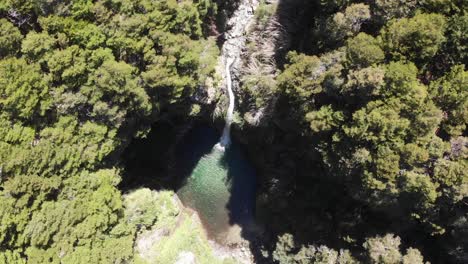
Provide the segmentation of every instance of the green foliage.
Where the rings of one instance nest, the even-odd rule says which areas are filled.
[[[384,59],[384,53],[380,48],[376,39],[364,33],[359,33],[357,36],[347,41],[347,58],[349,62],[352,67],[360,67],[364,68],[380,62]]]
[[[369,6],[361,3],[349,5],[343,12],[337,12],[328,22],[327,26],[328,32],[332,35],[328,37],[337,42],[339,42],[348,37],[352,36],[356,34],[360,31],[361,26],[365,21],[369,20],[371,16]]]
[[[320,85],[323,80],[323,74],[324,70],[321,66],[320,59],[315,56],[307,56],[303,54],[292,53],[288,56],[290,64],[286,66],[282,74],[278,78],[278,86],[280,87],[288,94],[294,95],[303,100],[313,94],[323,91]]]
[[[9,175],[21,174],[46,176],[52,174],[67,175],[71,176],[84,168],[91,169],[98,165],[97,163],[101,161],[114,150],[117,144],[115,137],[116,131],[110,130],[105,126],[96,124],[89,121],[79,126],[77,119],[72,117],[61,117],[54,127],[47,128],[41,131],[36,139],[32,142],[26,142],[22,144],[8,143],[2,143],[3,147],[0,153],[6,158],[2,160],[4,174]]]
[[[12,251],[9,250],[5,251],[0,251],[0,263],[4,264],[13,263],[22,264],[26,264],[26,261],[22,258],[20,253],[16,251]]]
[[[273,254],[273,258],[277,263],[306,264],[319,263],[324,264],[328,263],[347,264],[351,264],[358,263],[347,250],[342,250],[338,252],[323,245],[319,246],[314,246],[310,245],[301,247],[295,244],[292,234],[285,234],[278,238],[275,250]]]
[[[175,0],[168,0],[166,1],[161,1],[156,4],[156,9],[151,15],[150,19],[154,26],[153,28],[176,34],[182,34],[196,38],[202,36],[202,29],[200,15],[198,12],[197,7],[192,4],[192,1],[183,1],[179,2]]]
[[[385,83],[384,81],[385,71],[382,67],[377,67],[373,66],[357,70],[351,70],[348,74],[347,78],[347,82],[343,85],[341,89],[341,93],[346,96],[358,96],[365,99],[371,97],[376,96],[381,94],[381,91]]]
[[[197,263],[211,263],[215,264],[228,263],[234,263],[231,259],[222,260],[214,256],[209,244],[204,236],[201,223],[197,222],[193,216],[192,216],[185,213],[179,217],[182,217],[180,224],[170,235],[164,236],[161,240],[154,244],[150,251],[154,252],[155,257],[148,260],[148,263],[176,263],[184,254],[191,253]]]
[[[138,116],[139,115],[144,116],[149,114],[151,110],[150,100],[144,89],[139,85],[139,81],[136,75],[136,69],[124,62],[109,61],[105,61],[99,68],[90,75],[87,83],[79,91],[88,98],[87,103],[93,106],[91,115],[99,120],[110,122],[119,127],[127,115],[131,113]]]
[[[93,24],[88,23],[82,20],[76,20],[72,18],[64,18],[57,16],[40,17],[39,21],[44,30],[51,35],[55,35],[63,37],[63,35],[67,37],[67,41],[71,44],[77,45],[83,48],[89,49],[93,49],[103,45],[105,40],[105,36],[101,28]]]
[[[383,237],[370,238],[364,243],[364,247],[368,253],[369,262],[374,263],[393,264],[400,263],[401,255],[399,248],[401,242],[399,237],[392,234],[388,234]]]
[[[192,95],[195,88],[213,78],[218,51],[214,39],[206,39],[202,31],[203,21],[208,21],[216,12],[216,4],[211,1],[128,1],[124,0],[98,1],[85,0],[47,1],[9,0],[0,2],[0,233],[0,263],[132,263],[134,255],[134,241],[138,230],[164,225],[178,213],[170,194],[141,191],[122,198],[117,187],[120,172],[112,167],[117,164],[123,141],[127,142],[140,131],[145,131],[148,123],[158,119],[157,109],[165,112],[168,102],[180,104]],[[184,91],[171,94],[165,99],[162,92],[177,83]],[[158,85],[152,85],[148,78],[159,81]],[[141,206],[146,212],[138,211]]]
[[[409,143],[404,146],[402,150],[402,156],[404,160],[404,162],[410,166],[414,166],[421,165],[427,162],[429,158],[429,152],[424,148],[414,143]]]
[[[38,64],[26,62],[24,59],[9,58],[0,61],[0,92],[2,96],[0,99],[0,108],[11,117],[15,118],[30,119],[37,116],[44,115],[46,111],[50,108],[52,98],[48,98],[48,86],[47,79],[42,73]]]
[[[466,162],[462,161],[453,161],[444,159],[440,159],[435,163],[434,173],[434,177],[437,181],[446,186],[453,187],[459,186],[468,182],[468,177],[466,173],[467,166]]]
[[[124,228],[124,232],[118,231],[119,227],[118,222],[122,215],[122,204],[119,192],[115,187],[119,181],[116,170],[101,170],[94,173],[83,172],[77,177],[70,178],[64,182],[64,186],[59,195],[59,202],[50,201],[44,203],[39,211],[34,214],[24,231],[26,241],[32,245],[26,252],[31,261],[39,263],[46,261],[48,255],[56,261],[58,257],[67,263],[78,263],[84,260],[95,262],[119,262],[127,260],[131,257],[133,252],[131,236],[132,232],[131,228]],[[54,240],[54,245],[46,250],[42,249],[50,245]]]
[[[319,111],[315,111],[311,112],[306,115],[306,120],[310,122],[310,127],[312,131],[317,133],[320,132],[325,132],[337,127],[344,120],[344,116],[342,112],[337,111],[333,111],[332,106],[322,106]]]
[[[255,17],[257,21],[260,25],[265,25],[269,19],[273,16],[275,11],[276,11],[276,6],[267,4],[264,0],[262,0],[259,4],[259,5],[255,11]]]
[[[421,84],[417,78],[417,69],[412,63],[406,64],[399,62],[391,62],[386,69],[385,78],[386,84],[382,90],[382,95],[386,97],[395,97],[400,99],[404,105],[404,108],[409,112],[413,112],[417,108],[421,106],[427,96],[427,88]]]
[[[443,15],[437,14],[422,14],[420,13],[411,18],[392,19],[381,32],[384,49],[394,60],[408,59],[415,62],[422,63],[426,63],[437,53],[445,39],[446,19]]]
[[[468,121],[467,108],[468,110],[468,71],[465,70],[463,65],[458,65],[453,67],[446,75],[436,80],[430,84],[430,94],[437,106],[441,108],[446,115],[446,117],[442,124],[442,128],[453,137],[461,135],[466,128]]]
[[[408,248],[405,255],[403,256],[402,263],[405,264],[423,264],[425,263],[423,257],[419,251],[419,250],[412,248]]]
[[[349,233],[360,232],[358,239],[365,239],[368,233],[385,233],[390,229],[405,235],[404,241],[416,241],[422,245],[433,244],[421,236],[430,235],[441,245],[453,241],[434,262],[463,262],[462,251],[467,247],[453,231],[450,218],[457,219],[466,214],[465,202],[468,192],[466,172],[467,77],[465,68],[466,60],[466,1],[430,0],[426,1],[376,0],[363,3],[348,1],[288,1],[279,5],[277,16],[290,41],[288,54],[276,80],[277,89],[268,89],[272,94],[261,98],[274,98],[270,122],[255,140],[253,150],[263,172],[262,186],[275,186],[261,191],[261,197],[272,204],[270,220],[278,218],[291,225],[285,227],[283,222],[273,221],[278,233],[290,232],[298,235],[278,237],[273,260],[282,263],[306,263],[314,258],[317,248],[305,246],[325,234],[339,240],[346,235],[338,223],[348,222],[348,218],[361,220],[365,230],[356,231],[361,224],[350,224]],[[418,250],[408,249],[405,257],[399,250],[400,240],[392,236],[368,240],[366,247],[378,253],[369,253],[367,263],[424,263]],[[384,222],[394,224],[387,228],[380,226],[372,230],[376,215]],[[372,208],[372,218],[365,212],[356,213],[357,208]],[[357,207],[347,208],[342,204],[350,200],[357,203]],[[329,213],[322,221],[318,220],[317,211]],[[457,231],[466,229],[466,221],[460,221]],[[414,234],[412,230],[423,230],[423,234]],[[252,85],[249,81],[244,83],[249,90]],[[310,228],[310,220],[317,224]],[[341,201],[339,206],[334,206],[337,200]]]
[[[402,174],[403,187],[403,191],[408,193],[415,194],[417,201],[421,203],[423,207],[429,207],[436,200],[439,195],[436,189],[438,188],[438,184],[432,182],[428,175],[421,174],[411,171],[409,171]]]
[[[159,31],[151,31],[151,36],[154,42],[161,46],[161,55],[154,56],[148,66],[146,71],[142,73],[142,77],[146,85],[151,89],[150,93],[158,93],[162,98],[170,103],[174,103],[184,99],[187,94],[191,94],[197,85],[204,85],[208,77],[213,75],[215,70],[214,67],[218,53],[219,52],[212,39],[204,41],[194,41],[185,36],[169,34],[163,32]]]
[[[262,137],[253,144],[260,163],[261,194],[287,222],[278,221],[282,235],[286,230],[300,235],[302,242],[288,234],[281,236],[271,257],[274,261],[286,263],[357,263],[349,251],[307,244],[307,234],[323,228],[314,238],[340,243],[349,232],[353,241],[361,241],[376,230],[367,221],[377,213],[382,226],[391,221],[398,231],[424,230],[433,235],[446,262],[460,262],[466,255],[466,198],[468,194],[466,126],[468,105],[466,61],[466,1],[432,0],[378,0],[361,3],[345,0],[332,1],[282,1],[279,9],[262,4],[255,14],[264,31],[269,18],[274,15],[282,25],[276,37],[292,36],[290,43],[272,43],[280,49],[275,58],[280,69],[276,78],[275,69],[250,71],[240,80],[247,95],[240,108],[252,103],[265,110],[265,129],[252,129]],[[0,3],[0,263],[130,263],[134,261],[134,245],[138,235],[165,228],[171,229],[153,248],[156,264],[177,262],[181,251],[192,251],[199,263],[217,263],[198,223],[178,209],[168,192],[157,193],[144,188],[122,196],[116,185],[120,182],[119,155],[134,135],[141,135],[163,113],[183,118],[203,112],[191,99],[197,89],[213,81],[219,51],[214,38],[206,38],[206,33],[212,34],[235,5],[235,1],[189,0],[152,1],[148,0],[99,0],[57,1],[9,0]],[[408,248],[404,257],[400,250],[400,238],[390,235],[368,238],[364,245],[366,261],[372,263],[424,263],[419,250]],[[292,48],[283,69],[281,54]],[[294,210],[300,211],[300,217],[289,213]],[[427,242],[423,236],[411,240]],[[436,236],[447,230],[445,237]],[[367,218],[366,210],[373,211]]]
[[[0,58],[5,57],[11,55],[16,55],[19,50],[19,46],[23,37],[19,30],[14,25],[4,18],[0,18]]]
[[[367,256],[370,263],[395,264],[402,263],[404,264],[409,263],[422,264],[424,263],[423,258],[419,250],[412,248],[408,248],[404,257],[400,251],[400,246],[401,242],[400,237],[396,236],[392,234],[387,234],[384,236],[379,236],[372,238],[368,238],[364,244],[364,247],[367,251]]]
[[[429,11],[434,12],[445,14],[458,13],[462,13],[467,10],[465,9],[468,7],[466,2],[462,0],[421,0],[420,5],[425,9]]]
[[[77,46],[74,45],[62,50],[57,50],[53,52],[47,60],[47,65],[52,76],[53,81],[57,83],[61,83],[68,86],[75,87],[83,84],[86,80],[87,69],[86,65],[86,61],[84,51]]]
[[[402,139],[409,127],[410,123],[407,119],[400,117],[398,109],[394,107],[384,104],[380,101],[375,101],[369,103],[366,107],[355,112],[352,117],[352,121],[348,126],[344,128],[344,132],[350,137],[356,140],[373,143],[376,147],[382,143],[391,143],[394,145],[398,145],[402,144]]]
[[[375,19],[382,20],[380,21],[385,22],[393,18],[398,18],[411,16],[416,8],[417,4],[417,0],[375,0],[375,7],[376,5],[375,12],[376,14]]]
[[[468,14],[464,14],[450,17],[447,24],[447,40],[444,46],[443,52],[450,60],[452,64],[467,62],[468,58],[468,52],[467,47],[464,43],[468,43],[468,37],[466,33],[468,30]]]
[[[179,210],[174,200],[174,194],[170,192],[156,192],[145,188],[146,189],[139,189],[124,196],[125,216],[129,224],[135,225],[139,229],[145,229],[152,228],[157,221],[158,226],[163,226],[168,227],[168,219],[173,218],[179,214]]]
[[[34,60],[40,60],[47,52],[51,51],[56,43],[55,39],[46,33],[43,32],[39,33],[32,31],[30,31],[23,40],[22,44],[22,48],[21,50],[24,55],[29,59]]]

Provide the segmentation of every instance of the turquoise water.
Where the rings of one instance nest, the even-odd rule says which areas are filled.
[[[255,190],[255,172],[238,145],[234,142],[224,151],[218,149],[215,146],[220,136],[212,127],[198,126],[191,131],[179,151],[181,159],[177,165],[189,169],[185,171],[187,177],[178,192],[179,197],[185,205],[197,211],[209,235],[217,239],[232,226],[237,225],[244,227],[251,224],[254,218]]]

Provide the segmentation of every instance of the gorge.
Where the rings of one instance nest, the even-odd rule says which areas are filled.
[[[467,62],[468,2],[460,0],[332,0],[9,0],[0,2],[0,264],[52,263],[75,264],[89,263],[188,264],[319,264],[379,264],[468,263],[468,79]]]
[[[198,211],[210,234],[223,243],[238,243],[242,240],[241,236],[242,228],[248,226],[252,226],[254,221],[255,189],[255,173],[239,147],[232,141],[230,132],[235,108],[235,96],[231,71],[231,67],[239,67],[242,59],[242,54],[245,49],[247,31],[254,18],[254,12],[257,5],[256,1],[245,0],[241,2],[228,22],[228,31],[224,33],[225,41],[221,49],[221,55],[218,61],[218,74],[223,77],[220,83],[227,95],[228,103],[225,116],[225,124],[219,142],[213,147],[209,153],[200,158],[183,187],[178,192],[179,196],[184,204]],[[208,137],[212,134],[207,127],[199,127],[192,131],[200,137]],[[199,143],[195,141],[187,145],[195,149]],[[234,224],[238,230],[232,231]]]

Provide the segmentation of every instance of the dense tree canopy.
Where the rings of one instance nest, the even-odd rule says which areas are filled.
[[[203,21],[214,14],[216,7],[211,1],[64,1],[12,1],[0,1],[0,229],[0,263],[127,263],[133,259],[134,251],[133,246],[136,233],[142,226],[150,228],[162,212],[155,212],[152,220],[135,218],[132,205],[124,204],[118,186],[121,175],[115,156],[126,141],[134,135],[144,135],[148,125],[158,119],[159,113],[175,104],[189,100],[195,88],[213,76],[218,49],[212,39],[207,40]],[[141,194],[141,199],[156,209],[164,207],[163,202]]]
[[[466,246],[455,233],[466,225],[467,199],[466,185],[468,181],[466,152],[468,87],[466,65],[466,17],[467,5],[461,1],[377,1],[298,1],[278,6],[278,13],[293,41],[280,73],[276,79],[277,86],[275,112],[272,118],[274,125],[268,126],[270,137],[255,150],[270,153],[258,159],[269,175],[264,177],[265,185],[262,195],[268,196],[276,204],[287,203],[281,210],[270,208],[274,217],[283,217],[280,212],[289,211],[283,219],[299,218],[307,210],[320,227],[328,231],[316,231],[304,222],[293,227],[275,226],[280,235],[286,231],[293,233],[294,237],[279,237],[274,260],[287,263],[318,263],[319,260],[300,262],[306,249],[294,244],[294,240],[309,243],[312,236],[330,236],[337,240],[334,245],[353,244],[366,238],[359,260],[374,263],[423,263],[422,253],[410,247],[406,253],[399,249],[400,239],[390,235],[373,238],[374,233],[356,234],[356,230],[341,227],[340,223],[354,217],[351,226],[369,225],[369,220],[358,219],[376,213],[382,219],[399,222],[388,228],[385,232],[408,232],[404,242],[413,241],[413,245],[424,245],[430,248],[430,242],[414,242],[421,233],[411,233],[416,229],[440,244],[457,245],[457,250],[445,251],[437,262],[466,263]],[[345,203],[346,198],[361,205],[361,213],[341,208],[336,202]],[[281,14],[287,9],[298,16]],[[313,258],[314,251],[307,248],[309,258]],[[324,188],[322,195],[310,193]],[[315,205],[318,198],[325,205]],[[332,201],[326,202],[323,193]],[[329,221],[333,221],[333,227],[328,227]]]

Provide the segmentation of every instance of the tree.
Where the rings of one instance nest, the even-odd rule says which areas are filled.
[[[385,79],[386,84],[381,91],[382,95],[387,98],[394,97],[401,101],[401,105],[407,117],[410,117],[416,113],[419,108],[423,105],[428,94],[426,87],[420,83],[417,77],[418,70],[414,64],[410,63],[404,63],[400,61],[398,62],[391,62],[386,66]]]
[[[7,250],[5,251],[1,251],[0,254],[0,263],[5,263],[5,264],[9,263],[26,264],[26,260],[23,259],[20,252],[16,251]]]
[[[132,257],[133,233],[131,226],[124,227],[124,232],[116,230],[121,228],[118,223],[123,214],[123,208],[120,193],[115,187],[119,182],[119,177],[116,170],[108,169],[98,171],[94,173],[85,172],[67,179],[59,194],[57,202],[53,201],[45,202],[39,211],[33,215],[24,232],[25,237],[32,245],[26,252],[27,258],[33,262],[41,263],[50,258],[56,261],[62,260],[69,263],[80,263],[83,259],[95,262],[116,262],[128,260]],[[117,246],[118,250],[112,248]]]
[[[467,62],[468,58],[468,53],[467,46],[463,44],[468,42],[468,37],[466,33],[468,30],[468,14],[458,15],[450,17],[448,23],[446,35],[448,40],[444,44],[443,50],[441,53],[445,55],[449,60],[449,64],[462,64]]]
[[[150,95],[156,95],[161,99],[160,104],[165,105],[183,101],[193,94],[195,88],[200,85],[204,86],[208,77],[213,75],[215,71],[216,59],[219,51],[215,45],[214,40],[201,41],[203,40],[196,41],[192,40],[186,36],[167,33],[159,30],[152,30],[150,34],[152,41],[159,46],[158,55],[154,54],[149,56],[148,66],[146,71],[142,73],[142,77],[149,89]]]
[[[414,12],[417,6],[417,0],[375,0],[375,14],[374,19],[378,20],[379,23],[384,23],[391,19],[395,18],[410,17]]]
[[[3,94],[0,98],[0,108],[14,118],[21,118],[26,120],[30,120],[36,116],[44,115],[47,110],[51,107],[51,99],[48,95],[49,88],[48,87],[47,78],[42,73],[38,64],[26,62],[24,59],[9,58],[0,61],[0,94]]]
[[[323,81],[326,68],[322,66],[319,58],[315,56],[307,56],[303,54],[291,53],[288,56],[290,64],[286,65],[285,69],[282,74],[278,78],[278,86],[283,89],[284,92],[299,100],[305,100],[313,94],[316,94],[322,91],[321,82]]]
[[[410,247],[410,248],[407,249],[406,253],[403,257],[402,262],[404,264],[424,264],[424,260],[423,257],[419,251],[420,250],[415,249]]]
[[[273,259],[278,263],[305,264],[319,263],[322,264],[334,263],[341,264],[351,264],[358,263],[350,253],[348,250],[340,250],[339,252],[324,245],[318,246],[306,245],[308,246],[300,246],[295,243],[292,234],[285,234],[277,238],[278,239],[275,250],[273,254]]]
[[[410,124],[409,120],[402,118],[399,114],[399,109],[396,107],[391,105],[385,104],[381,101],[372,101],[367,104],[367,106],[353,113],[352,120],[344,129],[345,134],[359,142],[367,142],[371,143],[375,146],[378,146],[382,144],[389,143],[395,146],[399,146],[403,143],[403,139],[406,134]]]
[[[430,12],[434,12],[438,13],[447,14],[447,15],[455,13],[463,13],[465,9],[466,11],[467,6],[466,2],[462,0],[421,0],[420,5],[426,10]]]
[[[66,116],[60,118],[52,127],[48,127],[40,131],[33,141],[25,142],[21,145],[12,143],[4,143],[3,148],[0,154],[5,155],[5,159],[2,160],[3,172],[6,175],[37,175],[45,177],[49,175],[58,175],[65,177],[72,175],[83,169],[92,169],[116,148],[120,141],[116,137],[116,132],[115,128],[111,128],[88,121],[80,125],[76,117]]]
[[[460,161],[455,161],[443,159],[439,159],[435,164],[434,171],[434,179],[436,180],[445,186],[452,187],[460,186],[460,185],[468,183],[468,178],[465,172],[466,172],[467,166],[466,162]]]
[[[130,224],[135,225],[138,230],[151,229],[158,221],[158,225],[168,224],[167,223],[168,218],[177,216],[179,212],[178,208],[174,201],[173,194],[170,192],[156,192],[146,188],[142,189],[139,189],[124,196],[125,216]]]
[[[32,31],[27,34],[22,43],[21,51],[28,59],[36,61],[40,61],[46,52],[50,52],[53,48],[56,42],[56,40],[45,32],[38,33],[34,31]]]
[[[384,79],[385,75],[385,71],[382,67],[378,66],[369,67],[357,70],[352,70],[348,73],[347,77],[347,81],[342,87],[341,93],[345,96],[346,99],[351,99],[350,96],[356,96],[360,98],[360,101],[366,101],[373,97],[380,95],[382,91],[381,91],[385,83]]]
[[[424,148],[414,143],[407,143],[402,149],[402,157],[404,161],[404,163],[411,167],[415,167],[416,166],[421,165],[428,161],[429,157],[429,155],[428,151]]]
[[[183,34],[195,38],[201,37],[202,33],[201,20],[198,11],[194,5],[185,1],[180,3],[175,0],[169,0],[156,4],[156,10],[151,14],[150,21],[151,28],[159,29],[176,34]]]
[[[362,24],[371,18],[369,6],[361,3],[357,4],[353,4],[347,7],[343,12],[339,12],[334,15],[328,22],[327,27],[329,33],[331,34],[330,39],[335,41],[340,42],[347,37],[353,36],[359,32]]]
[[[0,2],[0,263],[133,263],[133,248],[137,230],[153,228],[156,224],[169,226],[178,211],[172,199],[172,193],[138,192],[122,199],[119,188],[120,172],[114,168],[120,161],[120,147],[158,118],[152,106],[163,107],[162,111],[170,111],[156,90],[167,83],[183,88],[164,99],[178,103],[177,107],[186,106],[194,88],[213,78],[219,52],[214,39],[208,39],[202,33],[202,23],[215,13],[215,4],[211,1],[145,1],[113,0],[107,1],[75,0],[53,1],[9,0]]]
[[[18,53],[21,41],[23,37],[18,28],[17,28],[11,23],[7,20],[3,18],[0,18],[0,58],[12,55],[16,55]]]
[[[438,107],[442,109],[446,115],[445,121],[443,119],[442,127],[448,134],[455,137],[461,135],[466,128],[468,121],[467,109],[468,105],[468,90],[465,88],[468,87],[468,71],[465,72],[464,65],[457,65],[452,67],[450,71],[444,76],[436,80],[430,84],[430,95]]]
[[[379,46],[377,40],[371,36],[364,33],[360,33],[353,38],[352,38],[347,41],[347,58],[349,62],[352,67],[364,68],[381,62],[384,58],[384,53]]]
[[[381,31],[382,42],[385,51],[395,60],[402,60],[407,59],[419,64],[425,64],[437,53],[445,39],[446,19],[443,15],[437,14],[424,14],[420,13],[411,18],[392,19]]]
[[[62,50],[55,50],[47,59],[47,66],[52,76],[53,82],[61,84],[67,88],[76,88],[84,84],[87,78],[87,75],[90,69],[87,69],[85,52],[76,45],[73,45]]]
[[[386,234],[384,237],[378,236],[374,238],[368,238],[363,246],[367,251],[367,256],[371,263],[394,264],[400,263],[402,256],[399,249],[401,243],[399,237],[392,234]]]
[[[423,209],[432,207],[439,195],[436,189],[440,186],[431,180],[430,176],[412,171],[407,171],[402,174],[403,185],[402,190],[410,195],[411,199],[414,201],[411,205],[417,206]]]
[[[309,112],[306,116],[306,120],[310,122],[310,127],[313,132],[317,133],[330,131],[332,129],[338,127],[343,120],[344,120],[344,116],[342,112],[338,111],[334,111],[331,106],[324,106],[318,111]]]
[[[88,98],[87,102],[92,108],[91,115],[99,120],[115,124],[118,128],[123,122],[125,117],[130,113],[142,116],[146,116],[150,114],[151,110],[151,106],[148,96],[143,88],[139,85],[139,81],[135,74],[137,69],[123,62],[118,62],[111,60],[105,62],[96,70],[91,74],[86,84],[80,88],[80,92]]]

